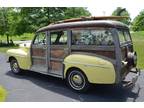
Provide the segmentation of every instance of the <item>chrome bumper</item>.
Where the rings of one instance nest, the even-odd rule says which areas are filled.
[[[138,79],[138,78],[140,74],[140,69],[134,68],[136,69],[132,69],[130,72],[122,82],[123,87],[125,88],[129,88],[134,87],[135,84]]]

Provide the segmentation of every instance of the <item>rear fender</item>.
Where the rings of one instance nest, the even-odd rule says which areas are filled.
[[[90,83],[108,84],[114,84],[115,82],[115,71],[114,66],[111,62],[107,60],[96,56],[92,56],[79,54],[73,54],[71,55],[70,55],[64,59],[64,63],[65,67],[64,72],[64,78],[66,78],[66,75],[69,69],[73,68],[77,68],[83,71],[87,78]]]

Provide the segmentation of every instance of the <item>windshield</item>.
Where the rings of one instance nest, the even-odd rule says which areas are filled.
[[[131,38],[128,30],[124,30],[120,29],[119,28],[118,33],[120,44],[127,42],[131,42]]]

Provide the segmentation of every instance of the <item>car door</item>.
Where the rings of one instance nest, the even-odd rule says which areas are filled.
[[[50,32],[50,56],[49,67],[50,71],[49,72],[53,74],[55,74],[61,76],[63,75],[63,62],[64,58],[68,55],[69,51],[68,46],[68,40],[67,31],[53,31],[55,32]]]
[[[47,55],[46,50],[47,52],[46,37],[46,32],[39,32],[35,37],[34,41],[32,42],[31,51],[31,55],[32,65],[31,70],[43,73],[47,73],[48,72],[47,67],[48,67],[47,64]]]

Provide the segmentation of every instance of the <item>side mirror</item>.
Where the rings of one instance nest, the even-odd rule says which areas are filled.
[[[23,45],[26,47],[26,44]]]

